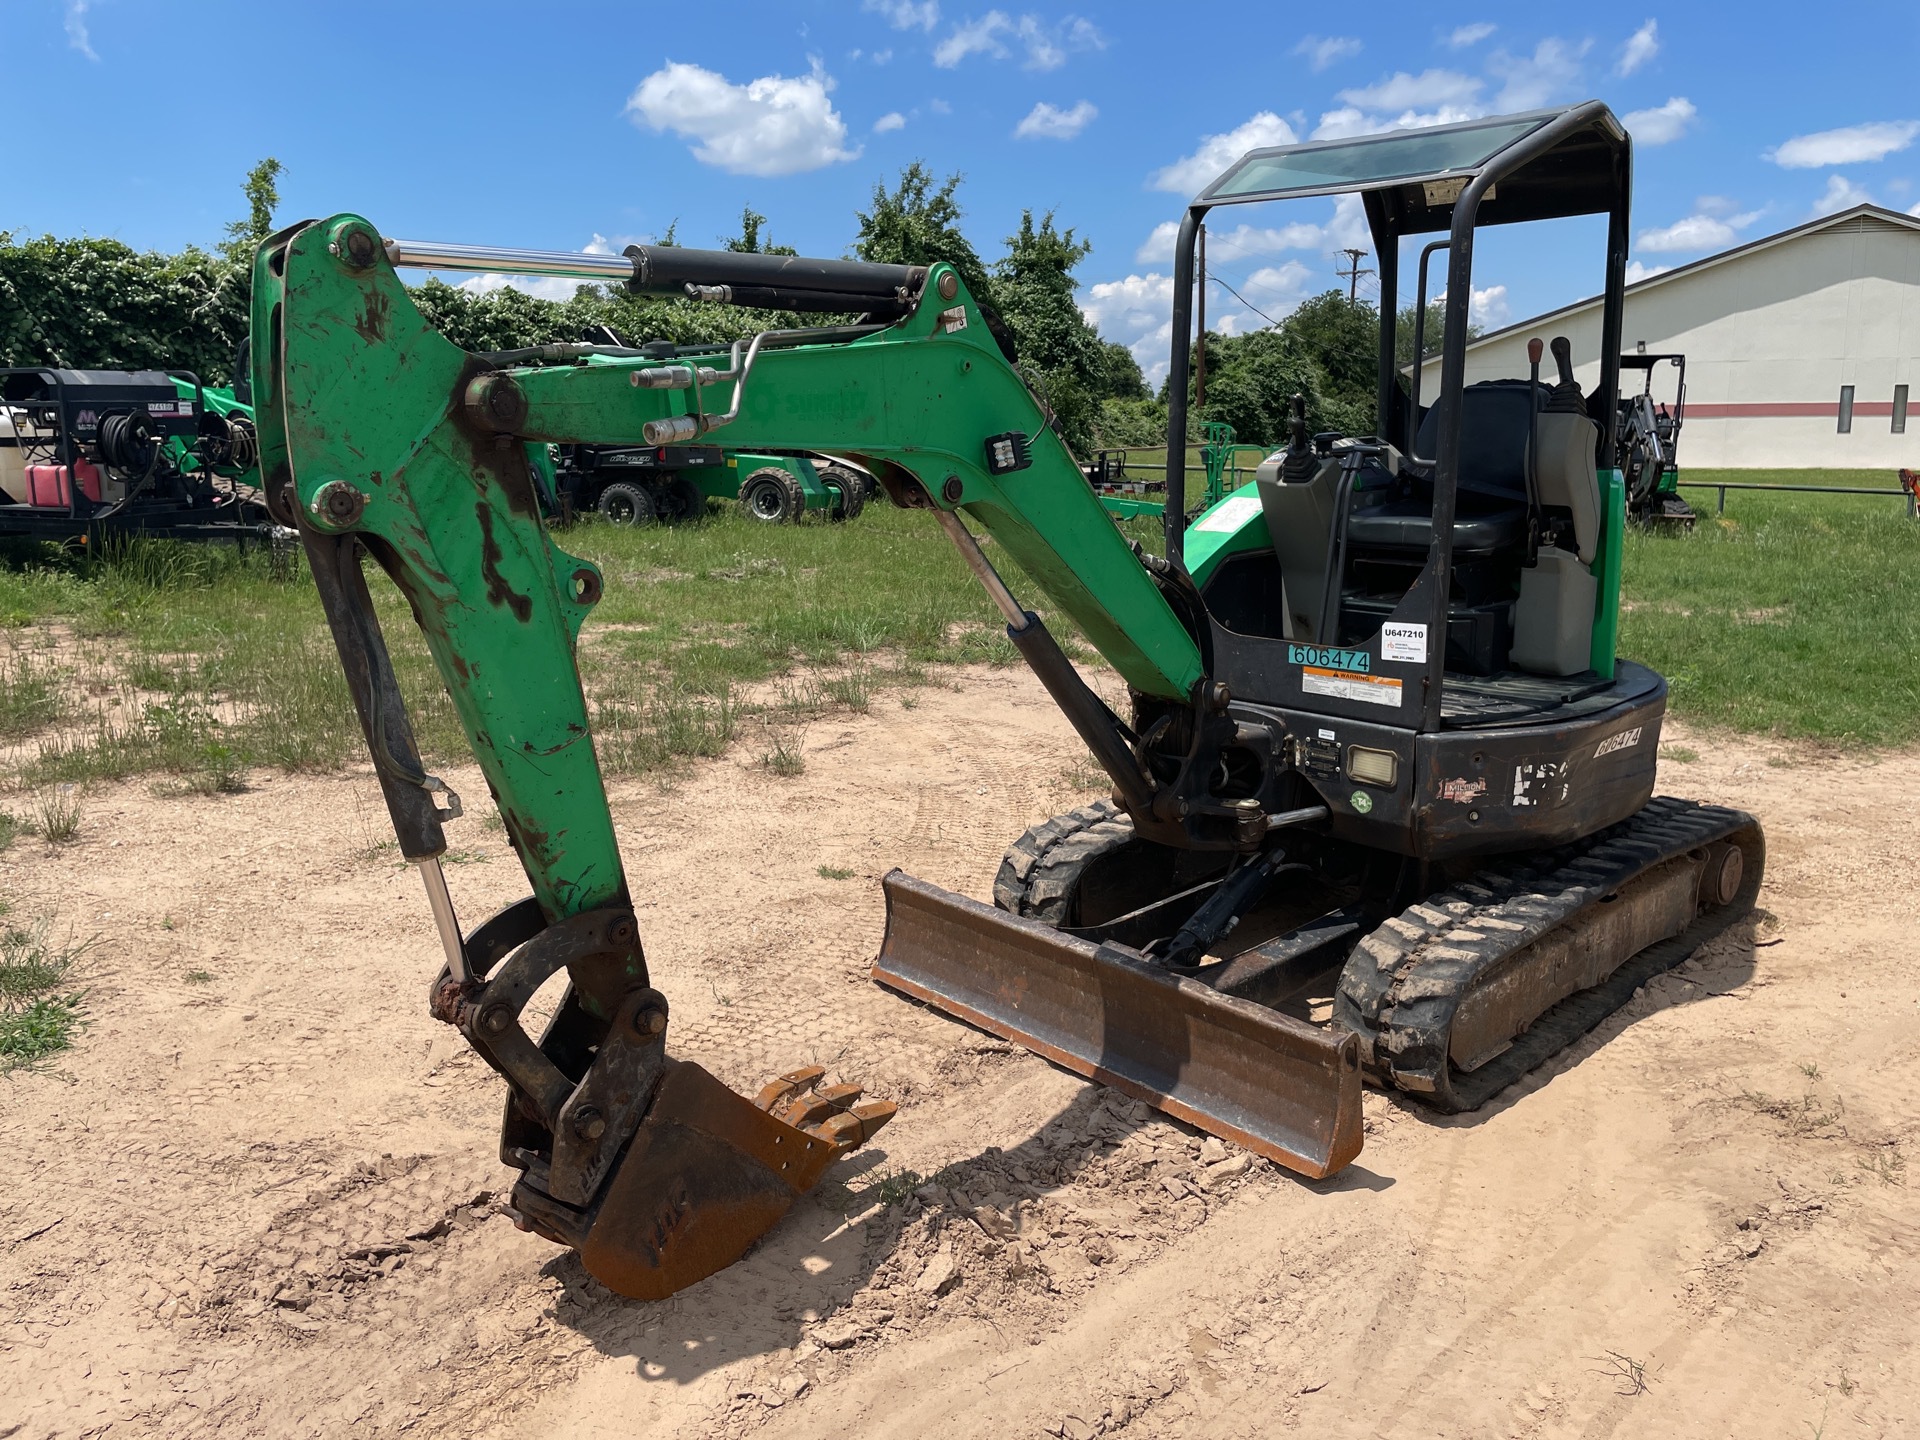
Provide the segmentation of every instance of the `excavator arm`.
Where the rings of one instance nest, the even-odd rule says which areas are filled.
[[[867,465],[898,505],[931,510],[1007,618],[1009,634],[1113,780],[1116,796],[1142,829],[1200,847],[1253,850],[1244,815],[1204,799],[1207,737],[1218,738],[1227,699],[1206,677],[1204,629],[1184,575],[1134,550],[1111,522],[955,271],[794,261],[682,251],[629,252],[636,288],[650,272],[705,298],[880,315],[869,323],[763,334],[728,351],[658,355],[588,345],[491,356],[462,352],[424,321],[394,269],[410,256],[352,214],[290,227],[263,244],[254,267],[253,382],[264,481],[275,517],[299,528],[401,846],[422,872],[446,959],[429,1001],[510,1084],[501,1157],[525,1173],[513,1193],[522,1225],[581,1250],[591,1274],[630,1296],[664,1296],[735,1260],[833,1161],[885,1123],[893,1108],[800,1070],[748,1101],[664,1050],[669,1005],[649,981],[574,658],[579,631],[604,589],[599,568],[560,549],[546,529],[528,462],[528,443],[671,444],[721,432],[730,446],[830,451]],[[463,935],[438,861],[459,799],[423,768],[361,569],[370,555],[408,600],[532,887],[532,895]],[[1155,766],[1148,745],[1085,685],[1037,617],[1017,602],[961,516],[983,529],[1121,673],[1171,761]],[[528,999],[562,969],[570,982],[561,1008],[537,1042],[522,1022]],[[1357,1088],[1346,1105],[1357,1150]]]

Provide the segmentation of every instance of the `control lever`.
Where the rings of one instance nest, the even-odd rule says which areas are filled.
[[[1290,437],[1281,465],[1281,475],[1284,483],[1300,483],[1311,479],[1318,469],[1317,457],[1314,448],[1308,440],[1304,394],[1295,393],[1291,398]]]
[[[1540,394],[1540,372],[1543,347],[1541,340],[1536,337],[1529,340],[1527,349],[1530,365],[1530,380],[1528,393],[1530,412],[1530,435],[1525,472],[1528,496],[1528,525],[1526,565],[1530,567],[1537,563],[1542,519],[1538,474]],[[1552,347],[1564,381],[1571,381],[1570,347],[1564,337],[1556,337]]]
[[[1557,367],[1559,382],[1561,386],[1571,386],[1576,384],[1571,359],[1571,348],[1569,339],[1564,336],[1557,336],[1551,341],[1551,351]]]

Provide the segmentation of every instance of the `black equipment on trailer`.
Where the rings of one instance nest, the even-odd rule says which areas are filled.
[[[0,368],[0,537],[64,540],[134,533],[171,538],[270,538],[275,528],[256,488],[257,445],[249,412],[229,399],[215,403],[197,377],[187,372],[76,370],[48,367]]]

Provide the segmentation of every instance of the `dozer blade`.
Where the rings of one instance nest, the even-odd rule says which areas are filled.
[[[604,1189],[579,1248],[587,1272],[620,1295],[643,1300],[662,1299],[733,1263],[818,1181],[832,1161],[864,1142],[893,1115],[895,1106],[885,1101],[859,1101],[857,1086],[836,1086],[810,1104],[804,1094],[822,1075],[817,1069],[792,1072],[763,1091],[758,1102],[739,1096],[695,1063],[669,1063],[644,1120]],[[802,1129],[769,1112],[779,1103],[828,1112]]]
[[[1357,1041],[1350,1032],[1316,1027],[1177,976],[1114,945],[1100,946],[957,895],[894,870],[882,881],[888,911],[885,937],[872,973],[877,982],[1014,1042],[1082,1076],[1099,1081],[1304,1175],[1318,1179],[1344,1168],[1362,1149],[1361,1074]]]

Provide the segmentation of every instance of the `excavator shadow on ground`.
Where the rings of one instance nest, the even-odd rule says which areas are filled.
[[[563,1286],[555,1315],[607,1358],[632,1362],[637,1379],[685,1386],[735,1362],[779,1354],[826,1335],[835,1344],[869,1342],[908,1306],[956,1309],[947,1287],[988,1291],[999,1306],[1009,1288],[1027,1288],[1037,1300],[1082,1286],[1097,1267],[1076,1257],[1065,1267],[1058,1258],[1095,1236],[1172,1241],[1239,1196],[1244,1168],[1229,1163],[1230,1178],[1211,1180],[1197,1156],[1206,1132],[1161,1114],[1107,1087],[1087,1084],[1024,1139],[1009,1147],[987,1146],[924,1177],[905,1175],[882,1142],[848,1158],[741,1261],[668,1300],[644,1303],[620,1297],[590,1277],[574,1252],[556,1255],[541,1272]],[[1319,1195],[1391,1189],[1393,1178],[1356,1163],[1319,1181],[1271,1165],[1256,1174]],[[945,1283],[928,1273],[927,1247],[950,1249],[956,1269]],[[1166,1181],[1182,1184],[1188,1194],[1176,1200]]]
[[[976,1245],[957,1280],[1044,1288],[1037,1275],[1022,1276],[991,1241],[1004,1220],[1009,1241],[1087,1209],[1111,1213],[1116,1194],[1142,1214],[1130,1227],[1176,1232],[1193,1222],[1192,1200],[1175,1200],[1161,1178],[1201,1168],[1193,1158],[1206,1133],[1099,1085],[1086,1085],[1028,1136],[1008,1149],[990,1145],[919,1180],[903,1199],[896,1193],[908,1180],[883,1142],[850,1156],[739,1263],[667,1301],[641,1302],[620,1297],[590,1277],[573,1251],[554,1257],[542,1271],[563,1286],[557,1317],[609,1358],[631,1360],[640,1379],[685,1385],[738,1361],[790,1351],[822,1330],[837,1340],[858,1333],[860,1344],[881,1332],[903,1301],[921,1304],[934,1297],[913,1287],[922,1257],[913,1252],[931,1230],[954,1227]],[[1758,941],[1771,919],[1763,909],[1720,935],[1681,966],[1626,988],[1627,1001],[1556,1055],[1475,1111],[1443,1115],[1390,1088],[1383,1093],[1398,1112],[1438,1129],[1472,1130],[1570,1072],[1630,1028],[1677,1007],[1726,997],[1754,979]],[[1315,1195],[1388,1190],[1396,1183],[1390,1167],[1371,1167],[1363,1160],[1317,1181],[1273,1166],[1266,1174]],[[1336,967],[1318,985],[1307,983],[1287,1007],[1300,1018],[1324,1023]],[[1189,1187],[1207,1213],[1229,1196]],[[967,1026],[995,1049],[1003,1044],[989,1032]],[[952,1024],[936,1007],[908,1001]]]

